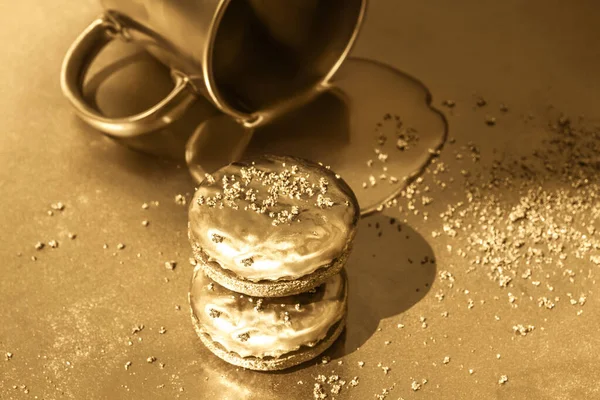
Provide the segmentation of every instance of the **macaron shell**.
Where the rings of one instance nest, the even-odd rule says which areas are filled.
[[[242,357],[235,353],[226,351],[223,347],[211,340],[210,336],[204,333],[196,322],[192,316],[195,329],[203,344],[215,355],[221,359],[233,365],[248,369],[260,371],[275,371],[290,368],[311,360],[318,356],[329,348],[343,332],[346,324],[346,314],[344,317],[333,326],[327,336],[313,347],[305,347],[286,355],[276,358],[266,358],[262,359],[254,357]]]
[[[249,369],[260,371],[276,371],[292,367],[315,358],[329,348],[343,332],[346,325],[347,306],[348,298],[348,279],[343,269],[340,276],[343,280],[343,293],[341,297],[342,306],[340,318],[330,326],[324,338],[316,342],[309,345],[303,345],[297,349],[280,355],[276,357],[269,356],[263,357],[256,357],[252,356],[244,357],[233,351],[229,351],[221,344],[213,340],[197,316],[193,304],[193,288],[190,289],[189,297],[192,322],[195,330],[203,344],[215,355],[230,364]],[[200,268],[196,268],[194,275],[203,273]],[[193,286],[194,280],[191,281]]]
[[[287,280],[291,281],[313,273],[319,269],[335,264],[335,260],[348,246],[355,234],[359,211],[355,196],[345,182],[328,169],[310,162],[290,157],[266,156],[253,162],[235,163],[223,168],[204,181],[197,190],[189,210],[189,235],[192,245],[201,249],[209,261],[215,261],[224,269],[232,272],[241,279],[254,282]]]
[[[328,330],[345,315],[347,294],[347,279],[345,274],[338,274],[328,279],[326,283],[306,293],[278,298],[260,298],[242,295],[231,291],[217,284],[204,275],[201,269],[197,268],[194,274],[189,296],[190,305],[194,316],[202,331],[228,351],[233,352],[243,357],[275,358],[294,351],[304,346],[311,347],[325,338]]]

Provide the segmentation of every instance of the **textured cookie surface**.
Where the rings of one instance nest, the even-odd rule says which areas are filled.
[[[338,274],[330,278],[323,284],[310,292],[292,296],[277,298],[255,298],[233,292],[214,282],[204,275],[201,268],[196,268],[190,290],[189,299],[194,323],[201,338],[208,338],[223,351],[230,353],[242,358],[252,357],[258,359],[275,359],[289,355],[304,348],[308,350],[315,347],[329,336],[333,327],[344,318],[347,300],[347,281],[344,273]]]
[[[280,370],[292,367],[315,358],[329,348],[341,334],[345,328],[346,320],[345,314],[342,319],[332,327],[325,338],[313,347],[308,347],[304,346],[297,350],[279,357],[267,357],[263,358],[251,357],[242,357],[235,353],[227,351],[217,343],[211,340],[210,336],[201,331],[195,321],[195,329],[204,345],[214,354],[228,363],[241,367],[254,370],[265,371],[273,371]]]
[[[225,167],[205,179],[196,192],[189,211],[189,234],[191,242],[204,261],[217,263],[222,268],[231,272],[241,279],[254,282],[267,281],[293,280],[332,265],[338,257],[348,249],[356,231],[359,209],[355,196],[346,183],[331,171],[317,164],[291,157],[266,156],[247,162],[238,162]]]

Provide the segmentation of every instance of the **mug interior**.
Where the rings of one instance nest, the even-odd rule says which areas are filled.
[[[287,101],[315,87],[337,69],[355,39],[357,27],[362,18],[364,10],[363,0],[234,0],[227,3],[214,36],[208,69],[211,89],[222,105],[238,113],[249,114],[275,107],[278,103]]]

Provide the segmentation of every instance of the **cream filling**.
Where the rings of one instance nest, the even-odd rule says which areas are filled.
[[[330,328],[343,317],[346,305],[346,275],[339,274],[331,278],[312,294],[303,294],[279,298],[253,298],[230,291],[213,282],[198,269],[195,274],[190,295],[192,311],[203,331],[228,351],[236,353],[243,357],[277,357],[298,349],[302,346],[312,347],[325,338]]]
[[[240,277],[251,281],[291,279],[307,275],[326,265],[330,264],[341,254],[347,243],[350,232],[345,221],[334,219],[327,225],[314,223],[310,215],[305,215],[303,220],[290,226],[279,226],[274,232],[260,228],[256,233],[243,233],[244,229],[237,228],[240,221],[234,221],[226,228],[208,224],[192,223],[192,239],[207,255],[210,261],[217,261],[222,268],[232,271]],[[224,239],[218,244],[211,239],[217,235]]]

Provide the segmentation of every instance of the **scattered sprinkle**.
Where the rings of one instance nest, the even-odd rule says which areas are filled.
[[[454,108],[456,104],[455,105],[455,101],[447,99],[442,102],[442,105],[447,107],[450,108]]]
[[[413,380],[411,384],[411,388],[413,391],[417,391],[421,389],[421,383],[415,380]]]
[[[59,202],[51,204],[51,208],[54,210],[59,211],[63,211],[65,207],[65,206],[62,202]]]
[[[140,325],[136,325],[132,328],[131,333],[134,334],[141,332],[145,327],[143,324],[138,324]]]
[[[166,261],[164,264],[165,268],[169,270],[174,270],[176,268],[177,264],[177,262],[175,261]]]
[[[520,324],[512,326],[513,332],[522,336],[526,336],[529,333],[535,329],[536,328],[532,325],[527,325]]]
[[[314,384],[313,395],[315,400],[319,400],[326,399],[328,395],[325,392],[321,384],[317,383]]]

